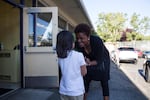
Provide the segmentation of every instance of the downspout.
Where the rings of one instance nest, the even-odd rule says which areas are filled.
[[[20,72],[21,78],[20,76],[21,80],[21,88],[24,88],[25,86],[24,81],[25,83],[24,78],[24,72],[23,67],[24,69],[23,62],[23,8],[20,8],[20,63],[21,61],[20,66]],[[20,4],[22,5],[26,4],[24,2],[24,0],[20,0]]]

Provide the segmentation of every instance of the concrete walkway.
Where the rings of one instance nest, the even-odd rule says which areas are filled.
[[[142,92],[138,90],[138,89],[128,78],[120,69],[119,70],[113,62],[111,65],[111,73],[110,71],[111,78],[109,82],[110,90],[110,100],[148,100],[142,93]],[[58,87],[56,90],[56,88],[54,89],[20,89],[8,95],[1,97],[0,100],[60,100],[58,91]],[[101,87],[100,82],[92,81],[91,85],[90,83],[90,88],[88,96],[88,100],[103,100],[102,95]]]

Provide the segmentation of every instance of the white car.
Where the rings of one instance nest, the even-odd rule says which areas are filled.
[[[132,63],[136,64],[138,60],[138,55],[134,48],[132,47],[120,47],[119,49],[118,47],[118,52],[119,62],[134,62]]]

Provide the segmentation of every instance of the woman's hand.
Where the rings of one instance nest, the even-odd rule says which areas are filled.
[[[87,66],[90,66],[97,65],[97,61],[93,60],[92,62],[89,58],[85,58],[85,60],[87,64]]]
[[[91,64],[91,62],[89,58],[85,58],[85,60],[87,64],[87,66],[90,66]]]
[[[85,58],[86,63],[90,63],[90,59],[89,58]]]

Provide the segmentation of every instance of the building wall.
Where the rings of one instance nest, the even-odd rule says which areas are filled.
[[[19,44],[20,35],[20,31],[19,16],[19,9],[12,6],[5,2],[1,0],[0,1],[0,23],[1,21],[0,26],[0,41],[3,45],[3,48],[6,50],[13,50],[14,47]]]
[[[0,0],[0,42],[3,46],[3,49],[0,50],[0,81],[15,82],[19,82],[20,80],[20,54],[19,50],[14,50],[15,46],[17,46],[20,42],[20,25],[19,14],[20,16],[19,8],[17,8],[7,3],[2,0]]]

